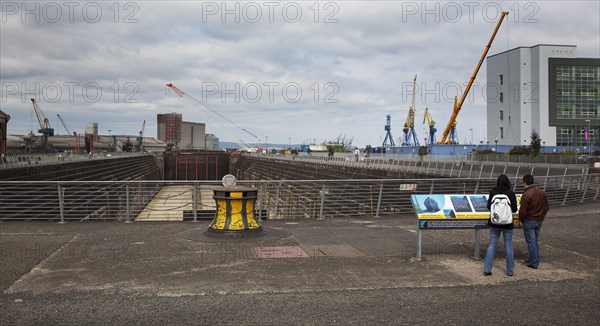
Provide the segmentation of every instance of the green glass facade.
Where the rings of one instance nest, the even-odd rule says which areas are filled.
[[[551,59],[549,72],[550,76],[550,98],[551,106],[550,115],[551,125],[556,125],[556,146],[588,146],[597,147],[600,139],[600,65],[597,59]]]

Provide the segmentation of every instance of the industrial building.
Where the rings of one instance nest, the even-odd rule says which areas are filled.
[[[182,114],[178,113],[169,113],[165,114],[157,114],[157,138],[180,149],[213,149],[218,150],[218,138],[216,138],[216,148],[214,148],[214,138],[211,137],[210,144],[207,144],[207,136],[205,133],[206,127],[204,123],[192,122],[182,120]]]
[[[206,134],[206,149],[209,150],[219,150],[219,139],[216,135],[212,134]]]
[[[9,119],[10,121],[10,116],[6,114],[2,111],[0,109],[0,157],[4,156],[6,152],[6,142],[8,134],[7,133],[7,126]]]
[[[600,133],[600,58],[578,58],[576,45],[550,45],[541,44],[530,47],[520,47],[487,57],[487,141],[497,141],[498,145],[528,145],[532,131],[538,132],[544,146],[572,146],[576,149],[585,150],[590,146],[594,148],[599,145]]]

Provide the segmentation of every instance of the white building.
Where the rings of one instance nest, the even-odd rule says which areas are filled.
[[[590,127],[591,144],[597,146],[600,127],[600,59],[577,58],[576,45],[538,45],[530,47],[520,47],[487,57],[487,139],[491,141],[497,140],[499,145],[529,145],[532,131],[537,131],[545,146],[585,146],[588,142],[584,135],[586,130]]]

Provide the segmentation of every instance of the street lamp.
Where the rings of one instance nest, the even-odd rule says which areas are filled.
[[[588,145],[589,156],[591,157],[591,152],[592,154],[591,147],[591,120],[589,119],[587,119],[584,121],[588,123],[587,135]]]
[[[268,147],[268,136],[265,136],[265,148],[266,154],[269,154]]]
[[[469,129],[471,133],[471,141],[470,143],[472,146],[473,142],[473,129],[471,128]]]

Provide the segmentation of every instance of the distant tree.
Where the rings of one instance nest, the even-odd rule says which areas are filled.
[[[531,138],[530,147],[531,153],[533,156],[537,156],[540,152],[541,146],[541,137],[540,139],[539,134],[537,131],[533,130],[531,133]]]
[[[531,155],[531,148],[526,146],[515,146],[508,151],[508,154],[523,155]]]
[[[425,155],[428,155],[428,150],[427,146],[420,146],[418,151],[418,155],[419,155],[421,161],[423,161]]]

